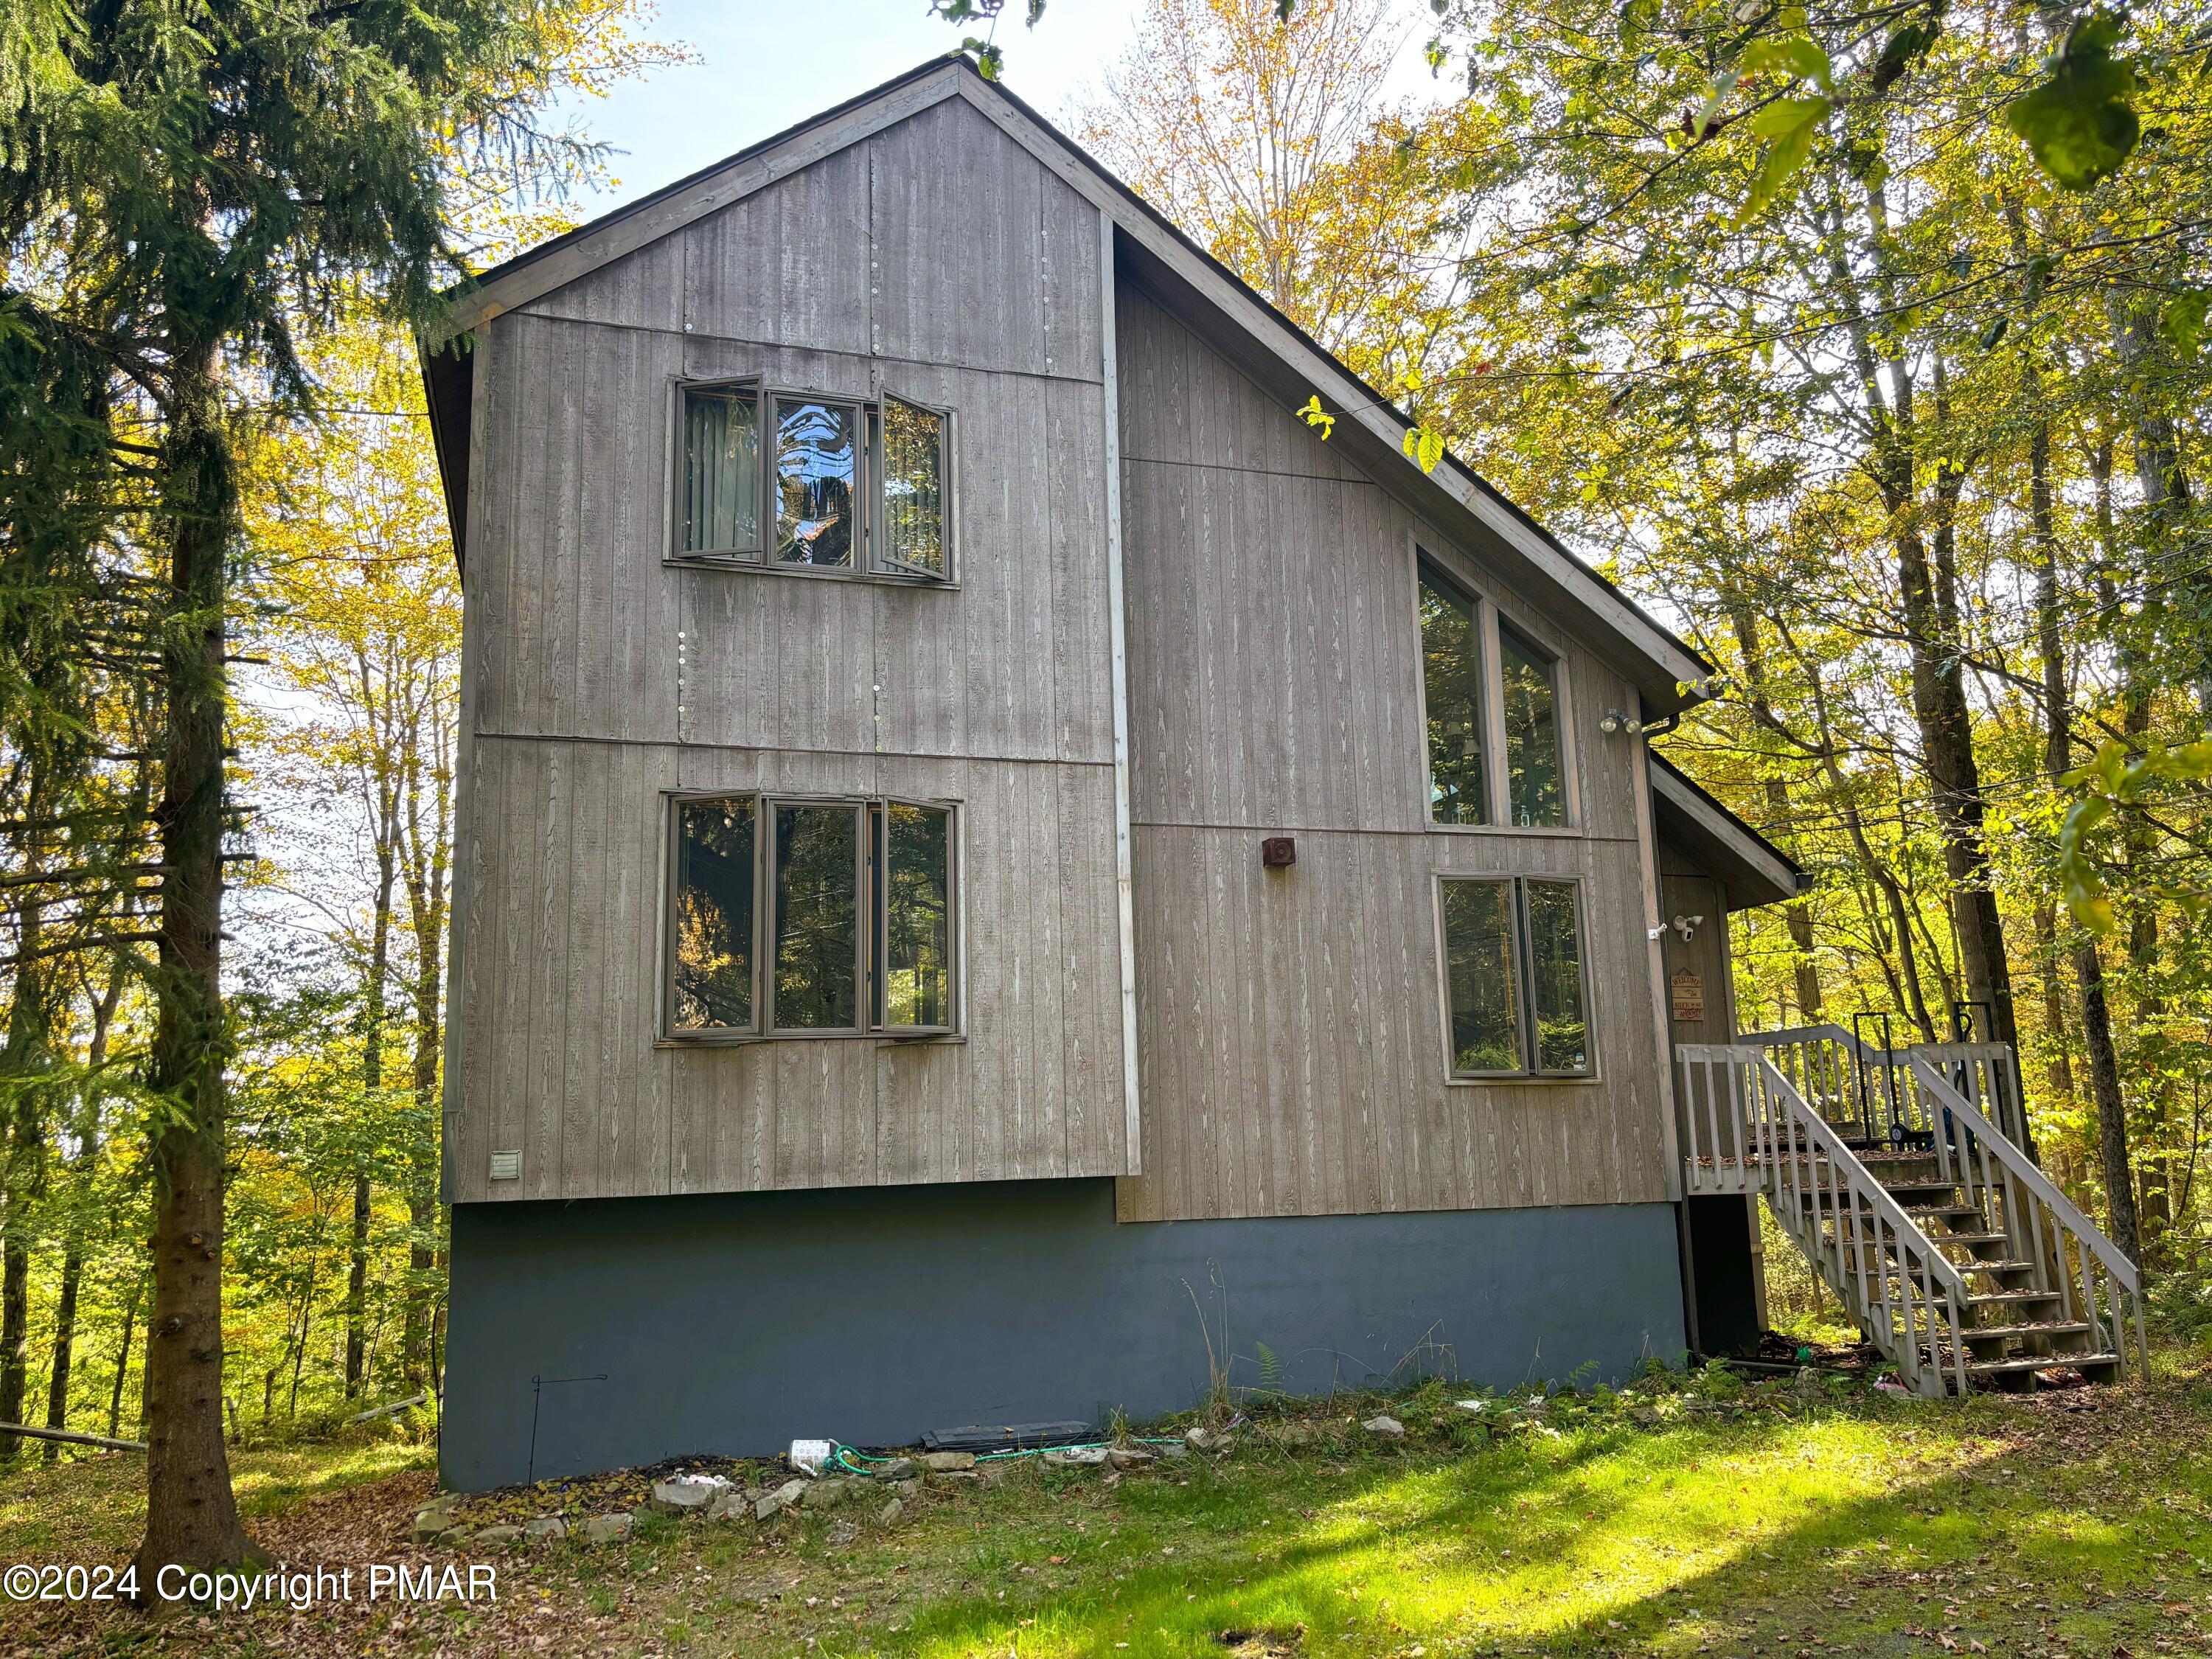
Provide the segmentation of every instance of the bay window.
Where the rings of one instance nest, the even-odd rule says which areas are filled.
[[[675,799],[665,1034],[672,1038],[733,1038],[775,1036],[944,1034],[955,1028],[953,808],[889,799],[830,799],[739,796]]]
[[[873,399],[841,398],[738,380],[679,386],[671,556],[683,561],[773,569],[828,571],[941,582],[951,576],[951,414],[887,394]]]

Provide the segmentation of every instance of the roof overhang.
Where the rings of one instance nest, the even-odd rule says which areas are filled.
[[[1674,843],[1703,868],[1725,882],[1731,910],[1787,901],[1808,889],[1812,878],[1794,860],[1701,787],[1664,757],[1653,750],[1650,771],[1656,825],[1662,838]]]
[[[1336,417],[1334,438],[1360,468],[1444,535],[1498,570],[1517,596],[1589,640],[1642,695],[1647,714],[1671,714],[1699,699],[1713,666],[1611,585],[1463,463],[1449,456],[1426,473],[1405,453],[1413,422],[1048,122],[957,53],[927,64],[501,264],[451,297],[448,332],[458,337],[899,122],[954,97],[966,101],[1113,222],[1122,269],[1169,304],[1182,319],[1290,409],[1316,396]],[[425,356],[440,455],[459,549],[466,514],[468,352],[464,337]]]

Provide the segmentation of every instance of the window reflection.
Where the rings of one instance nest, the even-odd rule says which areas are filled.
[[[849,1030],[859,1023],[860,897],[860,813],[848,806],[778,806],[775,810],[775,1024],[780,1030]]]
[[[951,1025],[950,815],[942,810],[893,803],[884,808],[884,1024],[895,1027],[945,1027]]]
[[[1443,910],[1454,1073],[1514,1073],[1522,1070],[1516,975],[1510,907],[1510,884],[1504,882],[1453,880],[1443,883]]]
[[[1530,957],[1531,997],[1537,1051],[1536,1069],[1546,1073],[1578,1074],[1589,1071],[1576,895],[1572,884],[1531,880],[1525,886]]]
[[[1475,603],[1424,568],[1420,578],[1419,596],[1431,795],[1431,820],[1438,823],[1482,824],[1490,821],[1481,697],[1481,658]]]
[[[752,1023],[755,811],[750,800],[685,802],[680,808],[674,948],[672,1024],[679,1031],[747,1027]]]
[[[1501,623],[1499,629],[1503,712],[1505,728],[1505,754],[1511,822],[1524,828],[1563,825],[1564,805],[1553,659],[1512,628]]]
[[[858,486],[858,411],[854,406],[812,401],[778,400],[776,407],[777,556],[782,562],[823,566],[849,566],[853,561],[854,508]]]
[[[942,453],[943,416],[887,397],[882,409],[882,434],[884,558],[892,563],[941,576],[945,572]]]

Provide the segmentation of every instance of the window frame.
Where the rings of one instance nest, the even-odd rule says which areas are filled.
[[[656,1046],[709,1046],[826,1039],[912,1042],[961,1038],[964,1033],[963,804],[955,800],[888,794],[847,794],[740,788],[665,792],[664,874],[662,878],[659,1013]],[[850,1027],[792,1027],[775,1024],[775,955],[777,926],[775,813],[780,807],[850,807],[857,822],[856,878],[855,1005],[860,1023]],[[690,804],[749,802],[754,812],[751,1024],[745,1027],[679,1028],[676,1023],[676,972],[684,807]],[[947,1024],[930,1026],[891,1025],[883,1022],[886,884],[878,869],[878,848],[887,849],[888,837],[879,833],[886,807],[899,805],[945,813],[946,818]]]
[[[1601,1079],[1601,1068],[1593,987],[1587,882],[1583,877],[1543,872],[1439,871],[1432,874],[1432,906],[1442,1047],[1446,1085],[1453,1087],[1503,1084],[1593,1085]],[[1451,960],[1445,921],[1445,884],[1455,882],[1509,887],[1508,923],[1511,935],[1517,1039],[1521,1065],[1516,1070],[1460,1071],[1452,1034]],[[1529,929],[1527,890],[1531,882],[1569,888],[1572,892],[1587,1065],[1579,1072],[1538,1067],[1534,951]]]
[[[770,532],[761,511],[766,506],[765,471],[768,391],[757,376],[732,376],[698,380],[680,379],[673,381],[669,432],[672,457],[668,483],[667,560],[677,563],[712,568],[757,567],[766,557]],[[750,392],[754,400],[756,428],[755,536],[752,547],[690,550],[680,546],[685,522],[684,511],[687,410],[691,392]]]
[[[1567,739],[1568,703],[1565,694],[1564,654],[1519,622],[1493,615],[1487,636],[1497,643],[1497,725],[1501,735],[1501,750],[1495,769],[1501,779],[1500,805],[1509,821],[1515,811],[1510,760],[1511,732],[1505,715],[1505,635],[1510,634],[1544,665],[1546,687],[1550,697],[1559,781],[1560,823],[1553,824],[1521,824],[1510,822],[1504,826],[1524,832],[1554,831],[1575,827],[1574,803],[1570,783],[1571,759]]]
[[[663,562],[681,567],[882,583],[913,588],[953,588],[959,586],[959,412],[878,382],[862,394],[788,384],[757,373],[708,376],[671,375],[666,430],[668,447]],[[779,404],[808,401],[852,408],[858,411],[855,469],[860,506],[854,515],[856,552],[848,565],[820,565],[779,558],[775,552],[778,507],[775,410]],[[688,551],[683,549],[686,397],[694,391],[746,390],[754,397],[757,419],[756,545],[750,549]],[[887,544],[882,408],[892,400],[935,416],[942,422],[938,465],[946,569],[941,574],[890,559],[880,551]]]
[[[1409,616],[1413,643],[1413,691],[1420,754],[1417,810],[1426,833],[1449,836],[1585,836],[1570,676],[1561,672],[1570,654],[1561,642],[1518,613],[1508,617],[1463,568],[1463,561],[1435,551],[1442,544],[1408,533]],[[1479,691],[1486,751],[1486,781],[1492,822],[1478,824],[1440,822],[1432,817],[1435,786],[1428,740],[1429,714],[1420,616],[1421,588],[1425,571],[1474,605],[1481,676]],[[1551,659],[1554,718],[1559,732],[1563,823],[1556,825],[1522,825],[1497,820],[1510,816],[1504,701],[1501,621]]]

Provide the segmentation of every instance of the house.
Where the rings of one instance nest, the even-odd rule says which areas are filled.
[[[902,1443],[933,1427],[1159,1413],[1201,1399],[1218,1374],[1311,1392],[1438,1367],[1495,1384],[1591,1368],[1608,1377],[1757,1329],[1749,1196],[1784,1179],[1781,1158],[1685,1153],[1683,1088],[1743,1076],[1776,1098],[1788,1052],[1735,1046],[1726,915],[1798,891],[1797,867],[1646,747],[1712,671],[1458,461],[1426,474],[1404,455],[1405,419],[1019,101],[958,58],[936,62],[489,271],[458,304],[462,337],[424,360],[467,604],[443,1176],[453,1224],[443,1473],[465,1488],[698,1452],[764,1453],[799,1435]],[[1292,413],[1313,397],[1337,417],[1328,439]],[[1854,1237],[1822,1198],[1812,1233]]]

